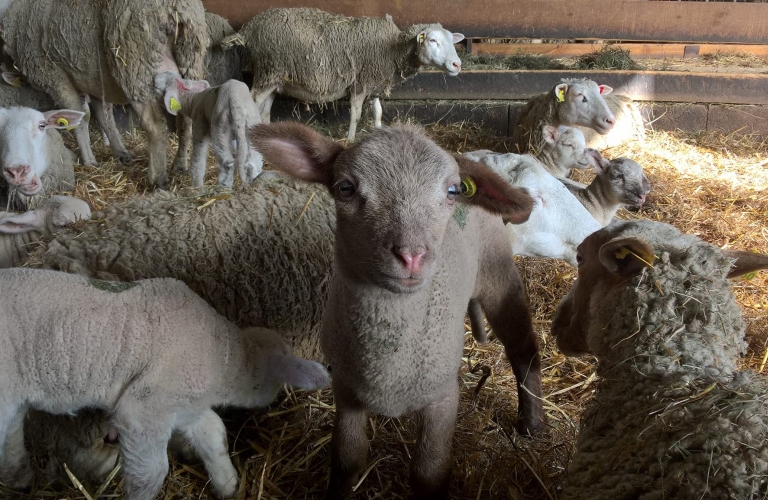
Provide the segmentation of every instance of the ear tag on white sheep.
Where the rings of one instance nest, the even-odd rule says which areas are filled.
[[[564,102],[565,100],[564,96],[565,92],[565,89],[561,88],[556,91],[556,98],[558,102]]]
[[[171,97],[169,101],[169,106],[170,110],[176,112],[181,111],[182,107],[180,103],[176,98],[172,97]]]
[[[62,117],[59,117],[56,122],[58,126],[65,127],[65,130],[70,131],[76,128],[75,126],[69,127],[68,128],[69,123],[67,119]]]
[[[621,259],[625,259],[629,255],[633,256],[651,268],[655,268],[652,263],[655,258],[655,255],[639,254],[633,251],[627,246],[623,246],[618,250],[614,254],[616,258]]]
[[[468,176],[461,180],[460,189],[462,196],[469,198],[473,197],[477,192],[477,187],[475,181],[470,177]]]
[[[421,44],[423,43],[425,39],[425,35],[424,33],[420,33],[418,36],[417,41],[420,45]]]

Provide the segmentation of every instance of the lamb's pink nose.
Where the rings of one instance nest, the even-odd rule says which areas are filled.
[[[612,115],[611,117],[606,117],[605,120],[606,123],[612,126],[615,124],[615,119]]]
[[[25,184],[24,181],[31,168],[27,165],[22,165],[20,166],[12,167],[5,170],[9,172],[13,179],[13,183],[17,185]]]
[[[419,274],[423,265],[424,258],[427,252],[420,249],[412,251],[408,248],[402,248],[394,247],[394,252],[400,260],[402,265],[408,270],[411,275]]]
[[[457,71],[460,71],[461,69],[461,62],[459,61],[457,62],[453,62],[452,65],[453,69]]]

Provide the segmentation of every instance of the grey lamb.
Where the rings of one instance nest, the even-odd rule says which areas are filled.
[[[463,39],[463,35],[450,33],[439,24],[423,24],[411,26],[401,31],[390,18],[347,17],[311,8],[276,8],[267,10],[255,16],[241,28],[237,37],[248,50],[254,78],[252,93],[265,123],[270,122],[270,108],[276,92],[288,95],[306,102],[329,102],[349,95],[351,108],[348,141],[354,140],[365,97],[373,95],[374,120],[377,127],[381,127],[381,109],[378,96],[387,94],[393,86],[417,74],[422,68],[436,67],[455,77],[461,69],[461,62],[453,45]]]
[[[528,307],[500,214],[516,223],[527,219],[533,200],[521,189],[508,186],[486,166],[464,158],[454,159],[417,128],[397,127],[376,130],[348,149],[300,124],[281,123],[253,127],[251,137],[270,165],[292,175],[323,184],[333,195],[337,213],[335,252],[336,267],[321,327],[321,348],[332,369],[336,415],[331,448],[331,476],[328,498],[343,498],[350,492],[365,467],[367,447],[366,426],[370,411],[392,417],[415,412],[421,421],[411,463],[411,479],[416,498],[447,498],[452,467],[450,451],[459,398],[458,373],[464,341],[464,316],[471,299],[479,303],[504,346],[517,380],[521,432],[536,432],[542,428],[540,361]]]
[[[180,281],[171,279],[157,279],[126,283],[107,282],[53,271],[29,269],[0,270],[0,287],[13,291],[14,299],[5,299],[0,308],[0,401],[0,479],[11,488],[25,488],[31,484],[32,471],[24,444],[24,417],[29,408],[69,415],[85,407],[105,409],[120,436],[119,444],[125,478],[125,498],[132,500],[154,500],[169,469],[166,449],[173,430],[181,432],[203,461],[210,476],[213,490],[221,497],[230,498],[236,494],[238,478],[227,451],[226,428],[211,406],[263,407],[269,404],[284,384],[311,390],[327,387],[330,377],[320,364],[293,356],[281,336],[273,331],[259,328],[241,330],[221,316]],[[32,296],[35,300],[34,308],[20,305]]]
[[[173,71],[186,78],[202,78],[208,37],[202,3],[198,0],[81,0],[73,3],[54,0],[13,0],[2,17],[2,33],[6,51],[32,85],[45,91],[61,106],[88,112],[87,103],[79,95],[84,94],[98,97],[105,103],[130,104],[140,117],[147,134],[149,154],[148,182],[161,188],[167,186],[166,158],[168,138],[164,115],[154,92],[154,77],[165,71]],[[85,165],[97,165],[91,149],[86,118],[75,130],[81,157]]]
[[[582,418],[581,431],[560,499],[604,500],[682,498],[764,498],[768,488],[768,380],[763,376],[738,369],[738,357],[746,348],[741,311],[731,291],[727,277],[768,267],[768,256],[744,252],[726,252],[666,224],[649,221],[617,221],[588,237],[579,247],[578,279],[558,307],[551,329],[559,348],[566,355],[594,354],[598,359],[596,394]]]

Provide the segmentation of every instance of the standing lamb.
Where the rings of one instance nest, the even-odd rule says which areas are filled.
[[[21,214],[16,214],[0,211],[0,268],[15,267],[20,266],[30,252],[31,245],[42,236],[48,236],[75,222],[89,219],[91,213],[88,205],[85,201],[67,196],[53,196],[41,202],[37,209],[28,211]]]
[[[536,96],[529,100],[520,113],[513,129],[512,140],[517,152],[524,153],[531,151],[535,155],[547,147],[542,134],[542,126],[547,125],[557,126],[564,125],[573,127],[578,125],[591,128],[601,135],[607,134],[615,125],[615,117],[604,99],[612,90],[611,86],[599,85],[589,79],[562,79],[560,84],[556,85],[546,93]]]
[[[248,49],[254,76],[252,93],[265,123],[269,123],[271,105],[276,93],[285,94],[303,101],[321,103],[337,100],[349,94],[351,111],[348,141],[353,141],[365,98],[373,95],[374,120],[377,128],[381,126],[381,108],[378,96],[387,94],[393,86],[413,76],[426,67],[436,67],[455,77],[461,69],[461,62],[453,45],[464,39],[463,35],[447,31],[439,24],[413,25],[401,32],[391,18],[346,17],[311,8],[273,8],[258,14],[245,24],[237,35]]]
[[[250,145],[246,133],[247,129],[261,122],[260,112],[250,95],[247,85],[237,80],[230,80],[217,87],[210,88],[207,81],[183,80],[170,71],[156,77],[155,81],[156,91],[163,97],[167,112],[175,115],[179,110],[174,103],[180,105],[180,111],[191,119],[193,140],[191,168],[192,186],[198,187],[203,185],[209,146],[212,138],[214,153],[219,170],[218,184],[227,187],[232,187],[236,170],[243,184],[250,184],[262,171],[263,161],[261,154]],[[232,143],[236,146],[236,158],[232,154]]]
[[[140,117],[147,134],[149,154],[148,183],[163,188],[168,186],[166,167],[167,133],[165,118],[154,91],[154,77],[168,70],[187,78],[202,78],[204,71],[205,50],[208,45],[203,6],[199,0],[79,0],[75,3],[52,0],[13,0],[2,17],[2,32],[6,51],[33,86],[43,89],[60,105],[87,112],[87,104],[80,98],[81,94],[97,96],[105,103],[130,104]],[[75,130],[81,157],[85,165],[97,165],[91,149],[86,118]]]
[[[645,122],[637,105],[629,96],[613,94],[605,96],[605,100],[615,119],[615,125],[608,134],[602,135],[591,128],[585,127],[580,127],[584,134],[588,146],[600,150],[620,146],[631,140],[644,142],[646,134],[645,127]]]
[[[542,429],[540,361],[525,294],[498,214],[520,223],[530,214],[532,200],[523,190],[508,186],[486,166],[463,158],[455,159],[432,142],[420,129],[402,126],[376,130],[348,149],[301,124],[283,123],[253,127],[250,136],[267,161],[277,169],[325,185],[333,195],[337,211],[335,255],[336,268],[321,328],[321,348],[332,369],[336,415],[331,448],[331,475],[328,498],[343,498],[350,492],[365,467],[368,442],[365,431],[369,412],[395,417],[416,411],[421,422],[411,464],[411,480],[416,498],[447,498],[452,466],[450,450],[460,394],[457,379],[464,342],[464,318],[470,299],[480,303],[505,349],[518,383],[519,430],[532,433]]]
[[[263,407],[269,404],[284,384],[311,390],[327,387],[329,376],[320,364],[294,357],[278,333],[264,329],[241,330],[223,318],[181,282],[167,278],[127,283],[107,282],[51,271],[24,269],[0,270],[1,289],[17,292],[0,306],[0,340],[4,347],[0,355],[0,478],[11,488],[25,488],[31,484],[32,471],[24,444],[23,423],[28,408],[69,415],[85,407],[106,409],[119,435],[125,482],[125,497],[130,500],[150,500],[156,498],[169,468],[166,448],[173,430],[180,431],[202,459],[211,478],[212,489],[221,497],[232,498],[237,490],[237,472],[229,459],[225,426],[211,406]],[[30,296],[36,299],[35,307],[21,307]]]
[[[559,349],[568,355],[594,354],[598,359],[598,382],[594,399],[583,416],[580,434],[560,499],[608,500],[666,498],[762,498],[768,486],[768,382],[763,376],[738,370],[738,356],[746,348],[741,312],[726,277],[768,267],[768,256],[743,252],[725,252],[665,224],[649,221],[617,221],[589,237],[579,246],[579,277],[558,308],[551,328]]]

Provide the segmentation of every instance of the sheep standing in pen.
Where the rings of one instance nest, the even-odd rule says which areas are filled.
[[[180,111],[192,120],[192,153],[191,168],[192,186],[199,187],[203,185],[207,160],[209,143],[213,142],[214,153],[219,170],[218,184],[227,187],[233,186],[235,170],[244,184],[249,184],[262,172],[263,162],[261,154],[250,145],[246,133],[248,128],[261,122],[261,116],[258,108],[251,98],[249,90],[246,84],[237,80],[230,80],[217,87],[209,88],[207,81],[183,80],[173,73],[167,72],[157,76],[155,81],[156,91],[163,96],[167,111],[175,115],[177,111],[172,103],[180,104]],[[233,142],[236,149],[236,156],[231,155]]]
[[[449,32],[437,24],[412,25],[401,32],[391,18],[346,17],[310,8],[277,8],[267,10],[255,16],[242,27],[237,37],[248,50],[254,78],[252,94],[265,123],[270,122],[270,110],[275,94],[280,93],[308,102],[322,103],[336,100],[349,95],[351,111],[348,141],[354,140],[365,97],[373,95],[374,120],[376,127],[381,127],[381,107],[378,96],[387,94],[393,86],[415,75],[423,68],[438,68],[453,76],[457,75],[461,68],[461,62],[453,45],[463,39],[463,35]]]
[[[612,91],[611,86],[599,85],[589,79],[564,79],[546,93],[531,98],[520,113],[513,128],[512,139],[514,146],[520,154],[531,152],[535,155],[548,147],[542,135],[542,125],[558,126],[563,125],[588,127],[603,135],[607,134],[615,125],[615,116],[608,106],[604,97]]]
[[[768,490],[768,381],[763,376],[738,369],[738,357],[746,348],[741,312],[726,278],[768,266],[768,256],[753,253],[724,251],[662,223],[647,221],[617,221],[587,238],[579,247],[579,272],[577,281],[559,305],[551,329],[560,350],[567,355],[594,354],[598,359],[598,382],[594,397],[581,421],[581,430],[561,498],[604,500],[674,498],[763,498]]]
[[[393,417],[415,412],[420,422],[411,462],[411,482],[416,498],[447,498],[452,468],[451,443],[459,401],[457,377],[464,343],[464,318],[470,299],[479,302],[506,351],[518,384],[519,431],[532,434],[542,428],[540,364],[537,343],[523,289],[499,215],[521,223],[531,211],[531,199],[523,190],[507,186],[486,166],[463,158],[455,159],[431,141],[419,128],[406,127],[379,128],[348,149],[300,124],[284,123],[253,127],[250,136],[267,161],[277,169],[324,185],[333,195],[337,211],[335,250],[336,267],[321,328],[321,348],[333,371],[333,389],[336,413],[331,449],[331,473],[328,498],[345,498],[364,471],[368,444],[366,425],[371,412]]]
[[[13,0],[2,16],[2,33],[6,51],[33,86],[45,90],[59,105],[87,112],[87,104],[80,98],[81,94],[97,96],[105,103],[130,104],[140,117],[147,134],[149,154],[148,183],[163,188],[168,185],[166,161],[168,139],[165,118],[154,91],[154,77],[168,70],[187,78],[203,78],[205,50],[208,45],[203,5],[199,0],[79,0],[75,2],[63,2],[55,0]],[[74,131],[84,165],[97,165],[91,148],[86,118]]]
[[[53,196],[42,201],[37,208],[20,214],[16,214],[0,211],[0,268],[20,266],[30,252],[31,245],[42,236],[48,236],[71,224],[90,218],[90,208],[85,201],[67,196]]]
[[[84,407],[99,408],[109,411],[111,423],[117,428],[125,481],[125,497],[130,500],[150,500],[156,497],[168,472],[167,444],[173,430],[181,432],[204,462],[213,489],[220,497],[231,498],[236,494],[238,478],[227,451],[226,428],[211,406],[263,407],[270,403],[284,384],[313,391],[328,386],[329,376],[321,364],[294,357],[278,333],[263,328],[241,330],[221,316],[181,282],[166,278],[127,283],[106,282],[52,271],[28,269],[0,270],[0,287],[16,293],[0,305],[0,340],[4,347],[0,354],[0,479],[11,488],[29,488],[33,474],[24,444],[23,423],[28,408],[69,415]],[[35,307],[22,307],[20,302],[35,299]]]

